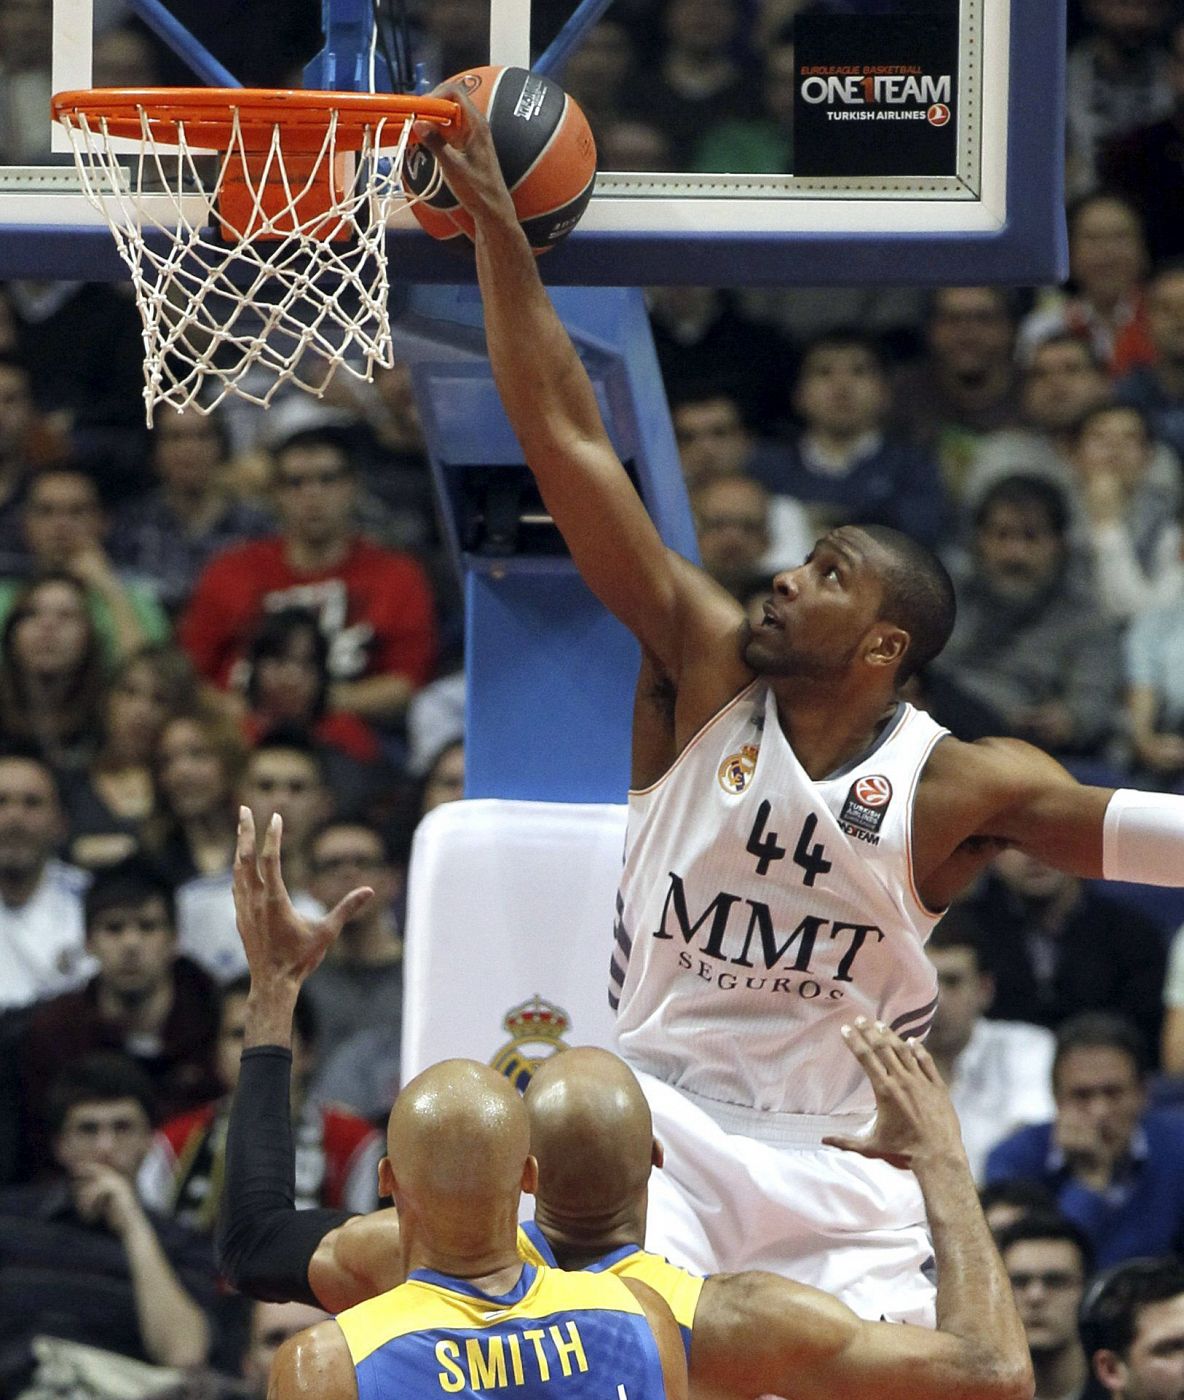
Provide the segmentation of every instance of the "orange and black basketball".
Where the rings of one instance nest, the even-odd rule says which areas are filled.
[[[536,254],[554,247],[573,230],[587,206],[595,180],[596,154],[593,136],[581,108],[555,81],[517,67],[476,67],[452,78],[487,117],[499,163],[519,219]],[[433,195],[410,206],[422,227],[436,239],[467,247],[473,236],[472,220],[443,181]],[[409,192],[419,194],[435,181],[436,159],[421,145],[409,150],[403,175]]]

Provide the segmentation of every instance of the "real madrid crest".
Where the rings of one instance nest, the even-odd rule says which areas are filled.
[[[744,791],[749,784],[755,769],[759,745],[746,744],[737,752],[729,755],[723,760],[718,771],[718,780],[723,790],[734,795]]]
[[[503,1024],[512,1039],[497,1051],[490,1063],[492,1067],[502,1074],[521,1092],[525,1090],[533,1074],[542,1063],[560,1050],[568,1048],[561,1037],[570,1027],[570,1017],[560,1008],[536,995],[507,1012]]]

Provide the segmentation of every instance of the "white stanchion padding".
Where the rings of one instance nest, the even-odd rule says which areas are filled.
[[[409,872],[402,1055],[403,1082],[444,1057],[463,1056],[493,1064],[523,1088],[532,1067],[566,1045],[614,1046],[614,1018],[606,997],[616,893],[623,859],[626,813],[624,805],[545,803],[480,799],[445,804],[432,811],[416,829]]]

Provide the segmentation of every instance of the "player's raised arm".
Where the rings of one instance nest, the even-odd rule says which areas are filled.
[[[295,1209],[295,1159],[290,1106],[292,1020],[300,987],[331,945],[344,921],[370,897],[366,889],[355,890],[322,920],[307,920],[291,907],[280,871],[281,823],[271,824],[259,852],[250,809],[241,809],[234,878],[236,917],[251,973],[243,1057],[228,1128],[225,1176],[216,1237],[220,1265],[231,1282],[247,1295],[270,1301],[306,1301],[337,1312],[402,1282],[397,1216],[393,1209],[358,1218],[338,1209]]]
[[[449,88],[443,91],[460,102],[464,114],[458,128],[444,135],[432,129],[416,133],[435,155],[451,188],[474,219],[477,268],[484,306],[487,341],[496,386],[527,463],[586,583],[603,603],[677,676],[686,633],[699,627],[738,626],[743,616],[739,606],[699,571],[688,568],[668,552],[610,442],[586,371],[544,288],[497,163],[488,124],[462,91]]]
[[[877,1120],[867,1139],[826,1138],[831,1144],[913,1169],[920,1181],[933,1237],[937,1277],[937,1330],[862,1320],[832,1296],[765,1273],[729,1275],[707,1279],[695,1318],[692,1366],[693,1380],[730,1395],[788,1394],[802,1400],[956,1400],[1031,1400],[1034,1385],[1024,1331],[1013,1301],[1011,1287],[981,1211],[952,1103],[931,1059],[919,1044],[906,1043],[886,1028],[860,1021],[850,1028],[848,1042],[868,1074],[877,1098]]]

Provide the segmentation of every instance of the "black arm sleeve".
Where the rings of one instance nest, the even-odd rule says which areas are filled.
[[[324,1208],[295,1209],[295,1157],[290,1108],[291,1052],[281,1046],[258,1046],[243,1051],[239,1080],[234,1096],[227,1137],[224,1182],[216,1230],[217,1261],[225,1277],[244,1294],[269,1302],[300,1301],[320,1306],[308,1283],[308,1267],[320,1242],[332,1230],[352,1217],[349,1212]]]

